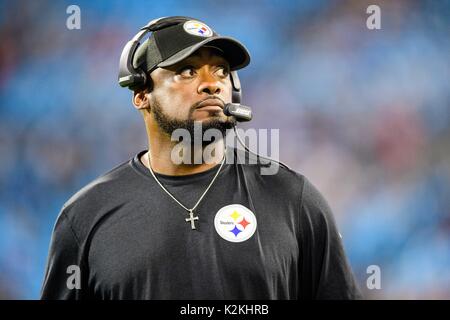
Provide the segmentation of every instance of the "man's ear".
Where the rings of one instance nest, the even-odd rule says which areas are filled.
[[[146,109],[150,109],[150,97],[151,93],[149,92],[148,88],[146,88],[142,90],[138,90],[134,91],[133,96],[133,105],[134,105],[136,109],[141,110]]]

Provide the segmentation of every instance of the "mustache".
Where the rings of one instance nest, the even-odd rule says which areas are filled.
[[[216,96],[210,95],[199,101],[193,104],[191,108],[191,111],[195,110],[200,104],[207,100],[215,99],[216,100],[220,100],[225,106],[225,103],[220,97]]]

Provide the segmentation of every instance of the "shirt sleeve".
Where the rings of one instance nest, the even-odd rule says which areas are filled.
[[[300,264],[299,274],[301,293],[303,299],[318,299],[322,300],[329,299],[361,299],[362,297],[345,253],[341,237],[339,233],[331,210],[328,204],[320,192],[304,177],[301,204],[300,229],[301,239],[300,246],[302,262]]]
[[[82,270],[80,247],[78,241],[63,207],[60,213],[54,227],[51,239],[50,247],[45,270],[45,274],[41,292],[41,300],[58,300],[81,299],[82,282],[83,268]]]

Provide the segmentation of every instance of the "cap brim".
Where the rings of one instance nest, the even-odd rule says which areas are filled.
[[[216,47],[223,51],[232,71],[237,70],[243,68],[249,64],[250,60],[250,56],[248,51],[243,44],[236,40],[232,38],[228,37],[217,36],[213,36],[180,51],[162,62],[158,64],[158,67],[167,67],[175,64],[183,60],[192,54],[197,50],[207,44],[210,46]]]

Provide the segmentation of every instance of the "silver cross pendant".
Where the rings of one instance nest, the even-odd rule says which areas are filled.
[[[192,229],[196,229],[195,224],[195,220],[197,220],[200,218],[197,216],[194,217],[194,214],[192,209],[189,209],[189,215],[190,217],[185,219],[186,222],[191,222],[191,227]]]

